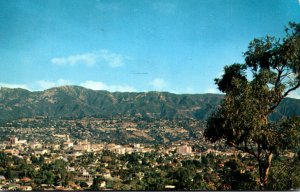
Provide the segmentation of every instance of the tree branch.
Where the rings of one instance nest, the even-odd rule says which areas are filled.
[[[271,107],[270,108],[268,111],[271,112],[280,104],[283,99],[284,98],[292,91],[293,91],[300,87],[300,82],[297,82],[299,83],[295,86],[286,91],[275,104]]]
[[[277,68],[275,69],[279,72],[278,73],[275,84],[275,93],[277,91],[279,84],[281,81],[281,74],[283,73],[283,69],[285,66],[280,67],[282,68]]]
[[[247,147],[240,147],[235,144],[236,143],[230,142],[229,143],[230,145],[238,150],[245,152],[246,152],[252,155],[256,158],[258,159],[258,155],[255,154],[255,152]]]

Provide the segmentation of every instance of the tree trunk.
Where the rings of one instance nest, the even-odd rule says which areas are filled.
[[[259,185],[260,189],[260,190],[264,190],[263,175],[263,169],[264,165],[263,167],[263,162],[261,159],[259,162],[259,176],[260,180],[259,184],[260,186]]]
[[[264,185],[267,183],[268,177],[269,172],[270,168],[273,155],[271,152],[268,156],[267,161],[266,168],[265,166],[264,180],[263,179]]]
[[[268,179],[268,176],[269,172],[272,159],[273,155],[272,153],[266,155],[265,160],[263,160],[259,161],[259,167],[260,183],[260,190],[264,190],[266,184]]]

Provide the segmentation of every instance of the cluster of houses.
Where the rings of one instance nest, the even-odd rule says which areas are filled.
[[[32,186],[30,186],[31,179],[27,177],[24,177],[20,179],[15,179],[11,181],[9,181],[2,175],[0,175],[0,190],[17,191],[30,191],[32,190]]]
[[[107,150],[120,155],[128,153],[129,154],[134,152],[143,153],[154,151],[154,148],[141,145],[136,143],[131,145],[119,145],[111,143],[103,143],[93,144],[86,140],[78,140],[73,142],[68,135],[53,135],[53,136],[61,139],[59,143],[55,142],[50,144],[46,144],[42,142],[34,141],[36,142],[28,142],[25,140],[19,140],[18,137],[13,136],[6,142],[0,143],[0,150],[8,154],[24,159],[28,164],[32,163],[29,157],[33,155],[37,157],[45,154],[49,154],[44,159],[44,163],[51,163],[58,159],[61,159],[68,162],[68,158],[76,158],[83,155],[86,152],[97,152],[103,150]],[[2,175],[0,175],[0,189],[5,190],[22,190],[20,191],[32,190],[31,179],[26,177],[20,179],[8,180]],[[97,175],[89,173],[85,168],[81,167],[77,168],[68,166],[66,171],[76,173],[74,180],[85,182],[88,186],[92,185],[94,179]],[[184,155],[193,155],[192,148],[186,144],[165,148],[158,149],[160,153],[168,153],[171,151]],[[111,178],[109,169],[108,169],[100,175],[108,179]],[[49,189],[60,190],[59,186],[41,186],[45,189]],[[80,189],[80,186],[75,184],[70,185],[70,190],[75,189]],[[102,181],[101,186],[105,187],[105,181]],[[39,171],[39,167],[35,167],[35,171]],[[57,149],[59,152],[54,153]],[[68,150],[68,154],[64,152]]]

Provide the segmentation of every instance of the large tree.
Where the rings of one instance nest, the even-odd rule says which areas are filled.
[[[205,138],[212,142],[223,140],[229,145],[241,151],[248,153],[254,157],[258,163],[259,180],[260,188],[263,189],[267,182],[271,162],[273,155],[277,155],[285,150],[293,148],[299,144],[299,122],[291,118],[283,119],[279,121],[270,121],[270,116],[285,97],[286,97],[293,91],[300,87],[300,24],[294,23],[290,23],[286,30],[286,36],[282,39],[269,36],[251,41],[247,50],[244,54],[245,60],[245,64],[233,64],[225,67],[223,76],[215,80],[219,90],[226,94],[220,106],[210,117],[207,122],[207,126],[205,130]]]

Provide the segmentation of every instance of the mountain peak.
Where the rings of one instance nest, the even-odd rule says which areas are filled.
[[[77,89],[87,90],[87,88],[81,86],[73,85],[62,85],[64,86],[53,87],[49,89],[48,89],[44,91],[53,90],[60,90],[69,91]]]

